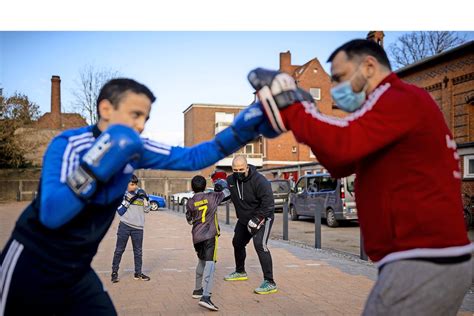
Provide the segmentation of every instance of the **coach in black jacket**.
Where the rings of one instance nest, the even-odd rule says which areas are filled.
[[[263,271],[264,279],[263,283],[254,291],[259,294],[268,294],[277,292],[277,288],[273,278],[272,263],[271,255],[267,247],[267,243],[274,218],[274,201],[270,183],[264,176],[257,172],[255,167],[247,164],[246,156],[236,156],[232,162],[233,174],[227,178],[228,183],[231,194],[231,198],[236,210],[238,221],[235,227],[233,241],[234,253],[236,265],[236,271],[226,276],[225,280],[229,281],[244,280],[248,279],[245,270],[246,246],[252,238]]]

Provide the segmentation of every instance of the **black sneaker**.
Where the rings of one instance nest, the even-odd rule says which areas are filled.
[[[112,272],[111,277],[111,281],[112,283],[116,283],[120,281],[119,280],[118,273],[116,272]]]
[[[203,293],[203,289],[201,288],[202,289],[194,290],[192,294],[192,298],[196,299],[200,299],[202,297]]]
[[[217,311],[220,309],[211,301],[210,296],[202,296],[199,302],[199,305],[213,311]]]
[[[136,273],[135,272],[134,277],[135,280],[150,281],[150,277],[145,275],[142,273]]]

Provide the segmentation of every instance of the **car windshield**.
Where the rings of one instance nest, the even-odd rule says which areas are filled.
[[[290,187],[289,182],[285,181],[272,181],[271,184],[272,189],[273,193],[287,193],[290,191]]]
[[[355,175],[352,175],[346,178],[347,187],[347,190],[352,193],[353,191],[354,193],[354,185],[355,179]]]

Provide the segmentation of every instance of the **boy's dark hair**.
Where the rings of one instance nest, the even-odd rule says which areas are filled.
[[[138,94],[145,94],[150,100],[152,104],[156,99],[150,89],[144,85],[132,79],[124,78],[117,78],[109,81],[102,87],[97,100],[96,106],[98,117],[100,117],[99,108],[99,103],[103,100],[108,100],[116,109],[120,102],[126,93],[127,92],[132,92]]]
[[[203,176],[197,175],[193,177],[191,181],[191,185],[192,189],[195,193],[202,192],[205,190],[206,186],[206,180]]]
[[[138,177],[134,174],[133,174],[129,182],[136,184],[138,184]]]
[[[368,55],[373,56],[378,62],[386,67],[391,70],[390,62],[384,49],[380,45],[375,42],[371,40],[361,39],[356,39],[348,42],[344,44],[335,50],[330,56],[326,62],[331,62],[337,54],[341,51],[345,52],[347,54],[349,61],[355,57],[360,57]]]

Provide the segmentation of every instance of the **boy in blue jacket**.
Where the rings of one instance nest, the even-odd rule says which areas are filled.
[[[216,135],[214,139],[188,148],[169,146],[140,137],[150,113],[155,97],[147,87],[131,79],[121,78],[111,80],[102,87],[97,100],[98,124],[64,131],[54,138],[49,145],[43,159],[43,166],[37,197],[20,216],[7,243],[0,256],[0,315],[116,315],[116,311],[110,298],[99,278],[90,266],[100,243],[113,221],[117,207],[121,204],[124,193],[135,169],[199,170],[211,165],[234,152],[263,133],[273,133],[259,106],[254,104],[243,110],[229,127]]]

